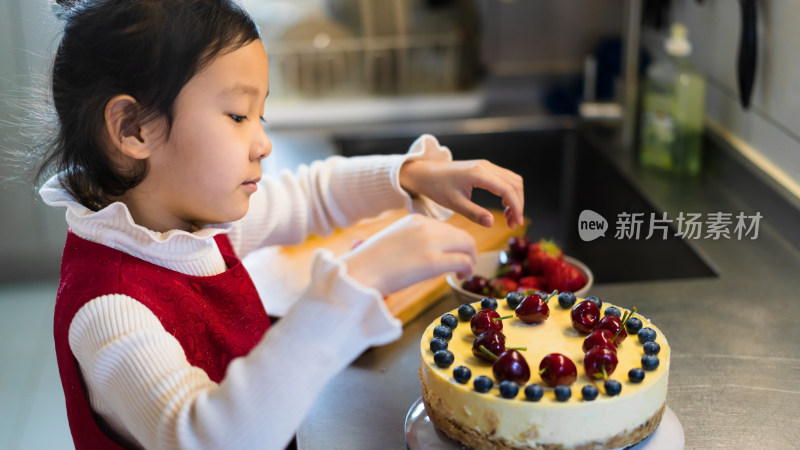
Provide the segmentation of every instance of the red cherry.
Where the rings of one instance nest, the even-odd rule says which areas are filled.
[[[595,329],[584,339],[582,348],[585,353],[597,346],[607,346],[612,349],[615,350],[618,345],[618,341],[612,341],[613,335],[608,329]]]
[[[545,356],[542,360],[539,366],[539,373],[543,381],[550,386],[567,385],[574,383],[577,378],[577,370],[575,364],[565,355],[557,353],[552,353]]]
[[[481,295],[486,295],[490,292],[489,279],[485,277],[478,275],[472,275],[466,279],[462,284],[462,288],[470,292],[475,293]]]
[[[484,332],[477,336],[473,342],[472,351],[473,355],[480,359],[490,362],[494,362],[495,359],[488,355],[479,348],[483,346],[496,357],[506,350],[505,345],[505,336],[500,331],[492,329]]]
[[[517,281],[523,276],[525,271],[521,263],[516,261],[512,261],[507,264],[501,266],[497,271],[496,278],[500,277],[514,279],[512,280]]]
[[[518,350],[510,349],[503,352],[493,364],[492,369],[495,379],[499,382],[508,380],[513,381],[523,387],[530,378],[530,369],[528,363]]]
[[[509,239],[509,255],[513,260],[518,261],[523,261],[527,257],[528,251],[531,241],[527,236],[516,236]]]
[[[549,296],[547,301],[536,294],[526,296],[519,305],[515,309],[515,313],[518,318],[524,322],[530,324],[544,322],[549,316],[550,311],[548,306]]]
[[[574,328],[580,332],[585,333],[590,333],[594,328],[600,317],[600,311],[596,304],[588,300],[584,300],[573,307],[571,311],[571,319]]]
[[[617,346],[624,341],[627,336],[627,333],[625,329],[622,325],[621,318],[614,315],[608,315],[599,320],[594,329],[597,330],[604,329],[610,331],[612,337],[616,335],[614,338],[614,342]]]
[[[588,351],[584,357],[584,369],[588,376],[593,379],[605,379],[614,372],[618,363],[617,355],[615,351],[608,347],[604,346],[597,346]]]
[[[502,331],[503,325],[502,320],[513,316],[509,316],[501,317],[495,310],[485,309],[474,314],[470,324],[472,332],[477,336],[486,331],[494,329],[492,330]]]
[[[494,279],[490,283],[492,295],[496,298],[505,298],[508,293],[516,291],[518,288],[518,284],[514,279],[503,277]]]
[[[489,284],[488,280],[484,277],[477,275],[472,275],[464,280],[462,283],[462,288],[467,291],[481,295],[488,294],[489,290]]]

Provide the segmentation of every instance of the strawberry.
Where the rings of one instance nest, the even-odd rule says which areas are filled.
[[[578,290],[586,284],[587,280],[585,274],[577,268],[562,260],[558,259],[549,259],[544,262],[543,270],[548,282],[548,289],[554,289],[560,292],[569,291],[573,292]]]
[[[546,276],[542,275],[538,276],[533,277],[535,281],[535,286],[537,286],[537,290],[548,290],[548,280]]]
[[[544,262],[549,259],[562,260],[563,258],[563,251],[551,240],[547,240],[543,239],[530,245],[527,253],[528,270],[531,275],[538,275],[543,273]]]
[[[519,283],[519,287],[529,291],[531,289],[536,290],[541,290],[546,288],[546,280],[541,280],[544,277],[532,276],[528,276],[520,278]],[[545,281],[545,283],[541,282]]]
[[[514,279],[506,277],[500,277],[490,281],[491,291],[494,297],[499,298],[505,298],[509,292],[513,292],[517,290],[518,284]]]

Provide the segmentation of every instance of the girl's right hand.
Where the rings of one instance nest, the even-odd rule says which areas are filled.
[[[385,296],[409,286],[448,272],[456,272],[461,278],[471,274],[476,261],[476,249],[474,239],[468,232],[443,222],[420,215],[411,214],[395,222],[363,242],[354,249],[342,256],[341,260],[346,263],[348,275],[358,282],[376,289]]]

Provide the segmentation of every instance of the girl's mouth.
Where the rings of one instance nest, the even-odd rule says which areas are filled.
[[[260,181],[261,177],[259,177],[254,179],[246,181],[242,183],[242,186],[244,186],[246,190],[250,191],[252,193],[257,191],[258,187],[258,181]]]

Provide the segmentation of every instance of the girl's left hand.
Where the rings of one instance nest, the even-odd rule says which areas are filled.
[[[471,201],[471,195],[474,188],[484,189],[502,198],[502,204],[505,209],[504,214],[509,228],[523,224],[523,216],[524,198],[522,177],[511,171],[493,164],[487,160],[445,161],[411,160],[402,165],[400,172],[400,185],[412,195],[424,195],[439,204],[463,215],[473,221],[487,227],[494,226],[494,216],[487,210]]]

